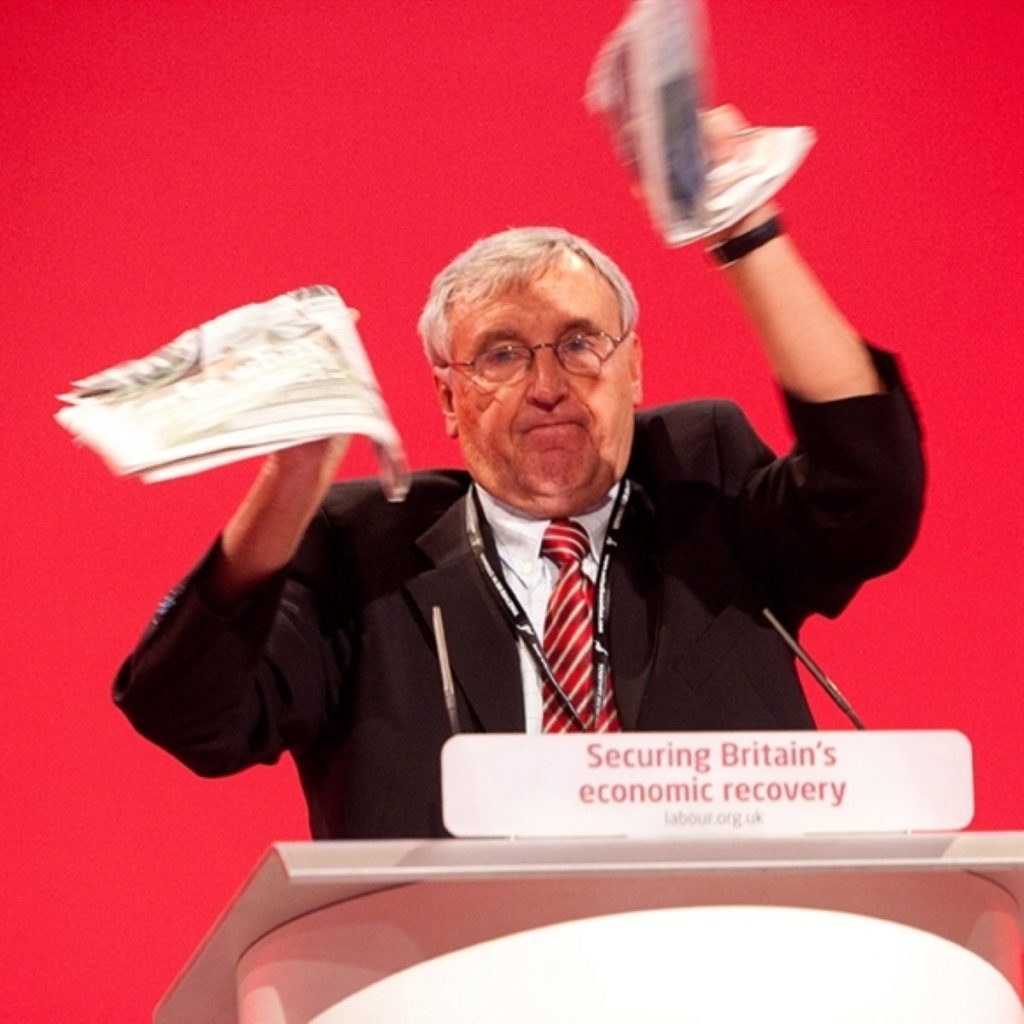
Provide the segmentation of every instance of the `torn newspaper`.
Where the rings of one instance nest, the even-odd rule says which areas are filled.
[[[96,451],[117,475],[138,475],[150,482],[170,479],[314,440],[342,434],[367,435],[377,452],[384,491],[391,500],[400,500],[407,490],[407,471],[403,449],[347,307],[334,287],[319,285],[297,289],[266,302],[243,306],[187,331],[147,357],[122,363],[74,383],[71,391],[58,397],[68,404],[56,414],[57,421],[80,441]]]
[[[730,227],[773,196],[797,170],[814,141],[813,129],[805,127],[758,127],[742,132],[733,158],[709,167],[701,140],[700,111],[706,108],[707,54],[706,17],[702,0],[634,0],[621,23],[605,42],[596,59],[588,80],[586,102],[589,110],[604,117],[620,159],[637,179],[652,219],[668,245],[685,245]]]

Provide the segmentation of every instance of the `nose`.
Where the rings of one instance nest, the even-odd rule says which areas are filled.
[[[568,375],[557,358],[551,346],[538,347],[534,352],[533,363],[529,371],[528,384],[528,394],[530,399],[539,404],[550,406],[555,405],[565,397],[569,390]]]

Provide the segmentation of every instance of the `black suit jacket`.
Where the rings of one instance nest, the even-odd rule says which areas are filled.
[[[315,838],[442,836],[438,754],[450,732],[431,624],[432,606],[442,607],[463,731],[522,731],[524,724],[517,649],[508,625],[469,548],[464,519],[469,478],[459,470],[417,474],[404,504],[386,503],[374,481],[337,484],[311,527],[295,563],[228,615],[216,614],[202,598],[203,565],[171,595],[117,679],[114,696],[136,727],[201,774],[226,774],[290,751],[298,764]],[[877,357],[893,388],[885,394],[816,405],[788,400],[798,444],[786,458],[774,458],[732,403],[703,400],[639,413],[628,474],[634,486],[610,572],[611,650],[616,699],[624,729],[703,730],[813,727],[790,653],[762,616],[766,604],[794,630],[810,612],[837,615],[864,579],[896,566],[911,545],[919,521],[923,476],[916,419],[889,359]]]

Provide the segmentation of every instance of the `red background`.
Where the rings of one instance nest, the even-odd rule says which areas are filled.
[[[778,403],[752,338],[721,277],[695,250],[665,250],[651,229],[597,123],[579,102],[593,53],[624,11],[622,0],[367,0],[363,2],[6,2],[0,4],[2,254],[4,454],[3,607],[3,1015],[10,1021],[142,1021],[210,923],[271,840],[306,836],[302,803],[289,764],[218,782],[200,781],[136,736],[109,703],[108,683],[160,596],[203,550],[247,485],[252,465],[153,487],[114,478],[52,422],[56,394],[73,378],[150,350],[186,327],[236,305],[317,281],[333,282],[363,314],[360,329],[416,468],[453,461],[413,329],[432,274],[475,237],[512,224],[560,222],[610,250],[633,279],[641,299],[649,404],[697,393],[735,396],[774,444],[786,442]],[[813,124],[821,140],[782,199],[791,229],[837,299],[867,336],[901,352],[924,416],[931,481],[923,534],[901,571],[870,585],[839,623],[813,623],[804,638],[872,727],[959,727],[976,747],[977,829],[1024,827],[1019,747],[1022,578],[1020,439],[1021,351],[1022,18],[1015,3],[851,0],[710,0],[717,99],[737,102],[755,122]],[[840,722],[815,696],[823,726]],[[362,450],[348,471],[373,471]]]

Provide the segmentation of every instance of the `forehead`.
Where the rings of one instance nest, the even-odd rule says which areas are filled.
[[[509,281],[483,296],[469,297],[454,302],[449,315],[454,349],[497,331],[528,335],[538,332],[556,332],[569,327],[588,326],[614,333],[620,330],[620,312],[617,298],[610,284],[584,259],[570,253],[563,255],[524,280]]]

